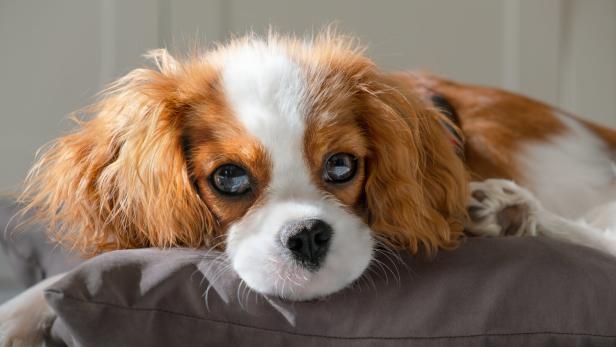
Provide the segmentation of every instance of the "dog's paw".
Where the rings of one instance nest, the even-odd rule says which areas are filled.
[[[0,321],[0,347],[27,347],[40,345],[39,339],[34,339],[30,336],[22,334],[17,320],[9,320],[5,321]]]
[[[54,312],[47,304],[43,296],[44,282],[27,290],[23,293],[5,303],[0,306],[0,347],[24,347],[43,346],[45,334],[49,332],[51,325],[56,317]]]
[[[541,210],[541,206],[537,199],[530,192],[511,181],[502,179],[489,179],[481,182],[470,182],[470,188],[471,192],[467,208],[470,219],[465,228],[472,235],[493,237],[505,235],[537,235],[537,214]]]
[[[45,312],[40,308],[17,306],[9,302],[0,307],[0,347],[24,347],[43,346],[44,334],[49,330],[54,317],[50,312]]]

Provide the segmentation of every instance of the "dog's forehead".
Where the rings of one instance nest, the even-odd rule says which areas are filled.
[[[273,147],[285,139],[302,137],[305,125],[306,93],[306,79],[300,66],[292,60],[285,48],[274,43],[266,43],[259,41],[252,41],[239,46],[228,52],[223,63],[221,76],[225,95],[237,118],[245,127],[249,131],[263,142],[267,147]]]
[[[280,192],[296,190],[299,186],[310,186],[309,171],[304,156],[303,142],[306,126],[307,101],[306,96],[307,81],[305,72],[299,64],[294,61],[284,46],[272,42],[252,41],[239,46],[227,52],[221,66],[221,80],[225,96],[234,116],[249,134],[260,141],[268,153],[273,167],[269,188]]]

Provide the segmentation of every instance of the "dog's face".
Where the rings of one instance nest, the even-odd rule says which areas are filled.
[[[301,299],[330,293],[343,287],[358,277],[368,265],[372,257],[374,243],[369,226],[364,221],[362,194],[365,181],[365,160],[369,147],[355,114],[358,110],[349,107],[339,108],[340,103],[349,103],[353,86],[343,84],[326,91],[320,76],[310,76],[305,62],[293,58],[284,46],[253,41],[225,51],[215,64],[208,101],[195,105],[194,118],[189,123],[186,133],[194,175],[200,194],[225,231],[226,249],[234,269],[250,287],[260,292]],[[319,92],[344,94],[324,97]],[[212,99],[216,99],[217,109],[211,109]]]
[[[162,50],[154,54],[159,70],[136,70],[116,83],[94,111],[97,115],[75,133],[62,138],[42,158],[34,170],[25,196],[54,224],[61,222],[60,235],[85,251],[152,246],[205,246],[223,248],[234,270],[254,291],[294,299],[307,299],[330,294],[350,284],[362,274],[371,263],[377,240],[416,252],[454,245],[459,234],[466,196],[463,169],[438,122],[439,115],[412,94],[401,90],[395,80],[379,73],[371,62],[355,51],[343,39],[326,35],[310,42],[291,39],[244,39],[184,62],[176,61]]]

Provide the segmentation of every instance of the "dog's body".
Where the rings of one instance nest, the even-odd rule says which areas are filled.
[[[418,90],[430,90],[440,95],[449,102],[459,118],[459,125],[466,139],[465,148],[465,161],[473,182],[491,178],[508,179],[530,190],[544,206],[555,213],[568,218],[579,218],[594,208],[616,200],[616,131],[588,122],[558,109],[528,98],[496,89],[457,84],[453,82],[428,76],[412,76],[407,79],[409,86]]]
[[[544,234],[550,237],[589,246],[616,256],[616,131],[585,121],[565,112],[522,96],[491,88],[462,85],[435,77],[409,74],[400,76],[408,85],[428,97],[436,95],[447,101],[465,137],[464,158],[472,181],[469,208],[470,220],[465,228],[467,232],[481,236],[526,235]]]
[[[397,77],[410,88],[418,91],[427,100],[446,100],[445,109],[461,129],[465,138],[464,157],[471,180],[469,202],[469,219],[466,229],[468,233],[481,236],[524,235],[545,235],[549,237],[592,247],[616,256],[616,131],[583,120],[556,108],[522,96],[491,88],[464,85],[432,76],[409,74],[401,74]]]
[[[616,200],[616,188],[613,161],[616,150],[616,132],[581,120],[538,102],[499,90],[462,85],[422,74],[384,74],[340,37],[325,35],[311,42],[273,37],[265,41],[249,37],[187,62],[178,62],[163,51],[154,54],[159,70],[136,70],[118,82],[94,110],[96,117],[52,146],[33,171],[25,196],[28,203],[56,226],[61,239],[86,252],[150,246],[218,247],[220,239],[235,271],[255,291],[297,300],[332,294],[357,279],[370,263],[376,242],[425,254],[457,246],[464,226],[470,233],[493,236],[544,233],[614,253],[616,243],[609,231],[611,206],[592,217],[603,221],[603,230],[562,218],[579,218],[590,210]],[[0,307],[0,331],[5,330],[5,343],[26,338],[24,331],[36,330],[28,338],[40,337],[41,323],[49,321],[49,309],[31,309],[45,305],[40,286]],[[471,184],[469,193],[469,177],[476,182],[496,177],[503,180]]]

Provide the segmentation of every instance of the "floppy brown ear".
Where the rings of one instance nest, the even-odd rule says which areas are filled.
[[[415,96],[397,80],[386,76],[379,76],[371,85],[367,98],[366,112],[363,117],[368,137],[371,142],[371,154],[367,161],[367,180],[365,186],[365,194],[371,227],[378,235],[383,235],[396,247],[407,249],[414,253],[420,251],[428,255],[434,254],[438,248],[451,248],[457,245],[462,234],[467,194],[467,178],[463,163],[456,154],[439,120],[443,116]]]
[[[38,217],[48,221],[56,238],[83,252],[91,254],[110,249],[182,245],[195,247],[204,244],[209,233],[213,232],[213,221],[210,213],[192,186],[182,146],[181,105],[176,98],[178,63],[163,50],[152,54],[159,69],[137,69],[114,83],[103,95],[102,100],[88,111],[95,115],[92,119],[79,125],[76,131],[57,140],[45,151],[29,174],[22,197],[28,209],[36,209]]]

